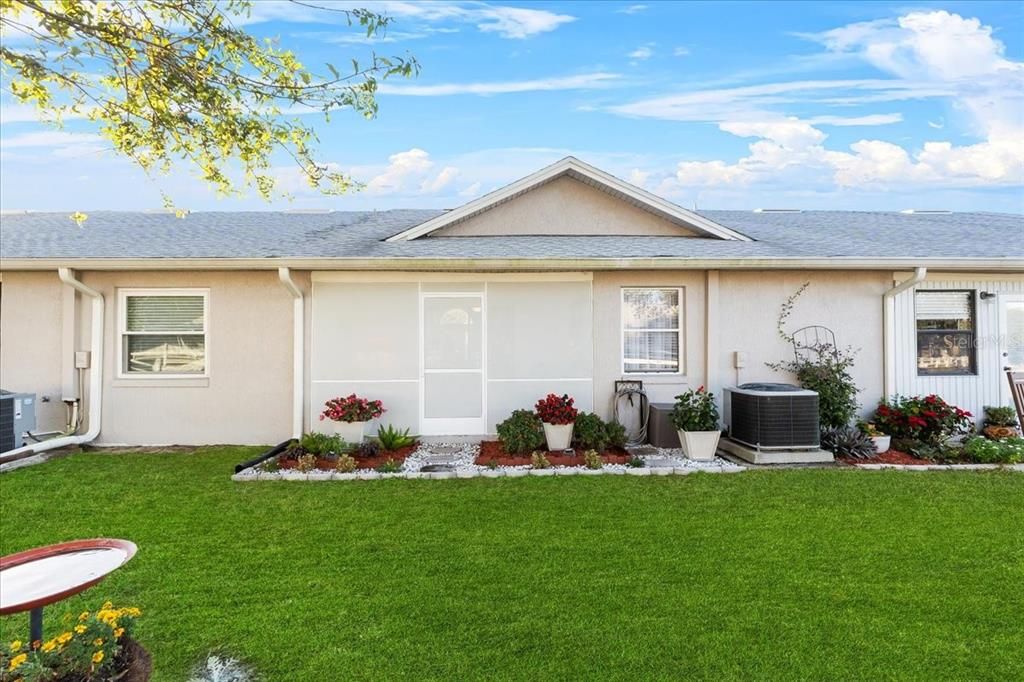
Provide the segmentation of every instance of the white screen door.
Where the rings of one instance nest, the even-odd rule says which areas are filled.
[[[1004,370],[1010,370],[1024,372],[1024,295],[1017,294],[1009,295],[1004,294],[999,296],[1000,338],[1000,367]],[[1001,375],[1000,380],[1002,404],[1007,405],[1013,404],[1008,381]]]
[[[421,435],[457,435],[486,433],[485,412],[484,369],[485,364],[484,297],[482,293],[421,293]]]

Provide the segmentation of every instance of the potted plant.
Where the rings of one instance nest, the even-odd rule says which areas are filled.
[[[567,395],[558,396],[554,394],[550,394],[536,403],[535,409],[537,416],[541,419],[547,446],[549,451],[565,450],[569,448],[572,440],[573,428],[578,411],[573,405],[575,400]]]
[[[693,460],[713,460],[716,452],[720,436],[718,410],[713,396],[702,386],[695,390],[690,390],[677,396],[670,420],[676,428],[684,455]]]
[[[335,423],[335,433],[341,437],[346,443],[358,444],[362,442],[366,423],[382,415],[385,411],[380,400],[369,400],[359,397],[355,393],[343,398],[338,397],[328,400],[325,404],[325,408],[320,416],[320,420],[328,419]]]
[[[984,409],[985,415],[983,432],[986,437],[993,440],[999,440],[1019,435],[1016,413],[1014,407],[997,406],[986,406]]]
[[[881,431],[874,423],[868,422],[859,422],[858,425],[859,430],[870,438],[874,444],[875,451],[880,454],[888,451],[891,446],[891,436]]]

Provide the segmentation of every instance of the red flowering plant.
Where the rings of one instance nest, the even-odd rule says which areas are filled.
[[[578,411],[574,406],[574,399],[567,395],[558,396],[554,394],[549,394],[544,398],[538,401],[535,406],[535,412],[542,422],[555,425],[561,425],[574,424]]]
[[[343,398],[339,397],[328,400],[325,404],[325,408],[320,415],[320,420],[326,419],[338,422],[361,422],[370,420],[380,416],[385,412],[381,400],[369,400],[359,397],[355,393]]]
[[[972,425],[970,412],[949,404],[936,395],[910,397],[896,396],[890,401],[880,401],[872,421],[883,433],[889,434],[898,439],[905,439],[923,442],[932,445],[940,445],[952,437],[970,432]]]

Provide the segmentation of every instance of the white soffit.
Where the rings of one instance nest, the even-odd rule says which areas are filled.
[[[396,242],[416,239],[453,224],[459,223],[544,184],[562,176],[567,176],[599,189],[683,227],[693,230],[706,237],[739,241],[753,241],[751,238],[677,205],[634,185],[621,180],[595,167],[569,156],[534,173],[486,195],[407,230],[387,238],[386,242]]]

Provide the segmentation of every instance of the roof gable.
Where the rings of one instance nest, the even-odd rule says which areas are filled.
[[[466,204],[388,238],[388,242],[411,241],[428,235],[443,236],[499,236],[513,234],[623,234],[661,236],[669,234],[664,228],[678,227],[677,236],[692,236],[735,241],[752,241],[749,237],[676,205],[643,189],[625,182],[573,157],[567,157],[533,174]],[[457,226],[537,189],[557,181],[564,188],[569,187],[562,179],[585,184],[581,201],[587,201],[586,195],[590,189],[601,192],[656,217],[647,227],[637,226],[626,232],[607,221],[598,227],[577,229],[557,231],[558,226],[536,227],[519,225],[512,229],[481,225],[483,232]],[[658,222],[668,222],[664,227],[659,227]],[[599,229],[596,233],[588,229]]]

